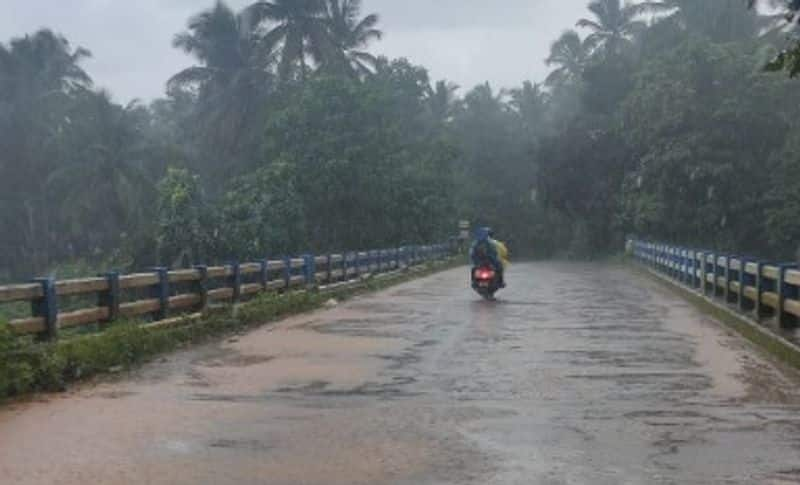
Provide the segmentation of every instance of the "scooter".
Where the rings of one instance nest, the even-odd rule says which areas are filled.
[[[472,269],[472,288],[486,300],[493,301],[495,293],[501,289],[500,282],[500,276],[491,266],[479,266]]]

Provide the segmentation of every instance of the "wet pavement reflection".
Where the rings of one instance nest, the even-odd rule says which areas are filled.
[[[797,375],[776,365],[733,334],[651,280],[614,265],[579,263],[515,264],[508,275],[509,287],[496,302],[483,302],[468,289],[466,269],[448,271],[211,345],[181,352],[151,364],[118,381],[83,386],[66,394],[0,410],[0,483],[27,484],[645,484],[800,484],[800,399]]]

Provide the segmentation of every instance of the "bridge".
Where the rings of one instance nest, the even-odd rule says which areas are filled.
[[[42,396],[0,407],[0,482],[11,484],[483,484],[800,484],[800,390],[797,375],[651,277],[616,264],[543,262],[514,265],[508,275],[509,287],[495,303],[482,302],[468,289],[466,268],[450,269],[286,319],[219,342],[183,349],[128,373],[77,386],[63,394]]]

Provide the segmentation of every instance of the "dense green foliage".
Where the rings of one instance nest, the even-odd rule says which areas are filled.
[[[574,251],[615,248],[626,234],[778,258],[792,257],[796,247],[796,188],[798,158],[792,158],[800,98],[792,82],[762,70],[782,42],[768,32],[776,17],[764,17],[737,1],[699,2],[674,0],[623,5],[617,0],[602,0],[589,5],[594,17],[578,22],[591,30],[585,41],[572,32],[555,42],[550,62],[558,67],[548,81],[555,96],[567,88],[582,100],[578,107],[566,106],[571,115],[552,138],[545,139],[538,163],[543,167],[538,181],[546,204],[560,209],[570,221]],[[565,106],[554,96],[550,109],[563,110]],[[644,25],[642,13],[657,14],[653,21]]]
[[[430,80],[426,69],[402,59],[377,58],[368,52],[369,44],[382,38],[377,14],[363,15],[358,0],[259,1],[238,13],[219,1],[192,18],[173,44],[194,58],[196,64],[168,79],[165,97],[146,105],[135,102],[122,106],[97,89],[80,65],[90,53],[46,29],[0,45],[0,279],[20,279],[66,267],[144,267],[160,264],[176,266],[279,255],[293,251],[328,250],[421,242],[453,235],[459,218],[494,226],[517,254],[592,256],[618,249],[627,233],[782,258],[793,254],[800,231],[795,221],[800,205],[798,92],[790,78],[763,70],[785,45],[781,17],[764,17],[738,0],[707,2],[672,0],[626,3],[619,0],[592,0],[577,26],[554,41],[547,63],[554,69],[542,84],[528,83],[500,91],[487,84],[463,90],[448,82]]]

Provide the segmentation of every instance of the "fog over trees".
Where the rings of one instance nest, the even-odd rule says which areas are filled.
[[[552,43],[547,79],[523,81],[517,86],[457,86],[447,80],[431,79],[424,65],[372,55],[370,47],[382,39],[380,12],[363,11],[360,0],[261,0],[238,12],[219,1],[198,12],[174,38],[174,46],[194,58],[194,65],[165,80],[165,96],[148,104],[118,105],[107,92],[97,89],[83,67],[92,46],[77,46],[58,34],[58,26],[16,36],[0,45],[0,280],[18,280],[49,272],[64,277],[115,267],[121,269],[249,259],[308,250],[319,252],[427,242],[453,236],[460,218],[493,226],[516,254],[544,257],[597,257],[619,250],[627,234],[773,258],[793,256],[800,238],[800,91],[793,76],[800,73],[800,47],[794,44],[798,1],[773,1],[759,10],[740,0],[590,1],[582,18]]]

